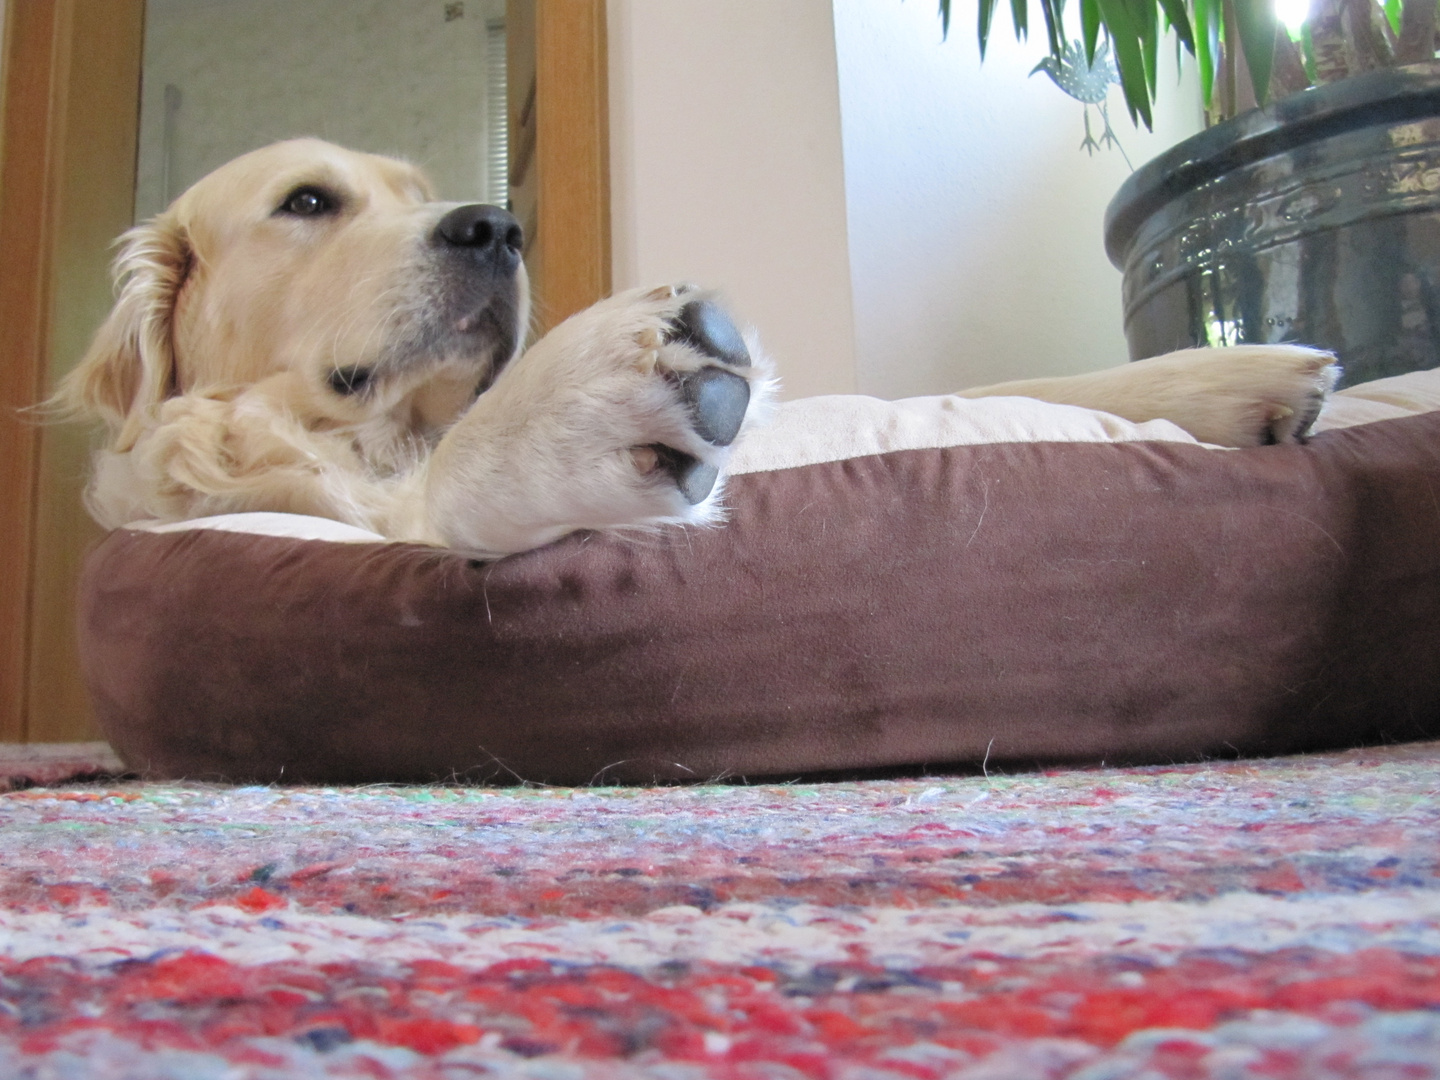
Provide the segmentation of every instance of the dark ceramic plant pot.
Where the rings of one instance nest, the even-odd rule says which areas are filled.
[[[1202,132],[1145,165],[1122,186],[1106,211],[1105,236],[1109,258],[1122,272],[1126,337],[1134,360],[1193,345],[1298,342],[1333,349],[1344,363],[1344,385],[1440,365],[1440,62],[1375,72],[1290,97]]]

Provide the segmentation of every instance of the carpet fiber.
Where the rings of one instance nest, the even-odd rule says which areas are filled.
[[[41,751],[0,747],[0,1077],[48,1078],[537,1077],[778,1078],[1259,1078],[1440,1078],[1440,743],[1298,758],[1151,768],[814,784],[647,789],[273,788],[143,783],[104,776],[117,765],[97,747]]]

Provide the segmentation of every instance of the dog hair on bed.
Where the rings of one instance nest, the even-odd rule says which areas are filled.
[[[107,441],[96,453],[86,504],[104,526],[250,510],[286,511],[339,519],[389,536],[497,556],[536,547],[577,529],[637,528],[718,521],[729,449],[763,416],[776,384],[752,334],[742,334],[711,295],[685,285],[628,291],[579,312],[525,350],[529,300],[519,223],[499,208],[436,201],[422,172],[405,163],[302,138],[252,151],[201,179],[158,216],[125,234],[115,266],[118,300],[82,362],[61,384],[52,403],[70,416],[103,421]],[[1295,346],[1251,346],[1224,350],[1192,350],[1090,374],[971,390],[965,395],[1019,394],[1109,411],[1135,422],[1169,418],[1203,441],[1236,447],[1303,437],[1336,377],[1331,356]]]

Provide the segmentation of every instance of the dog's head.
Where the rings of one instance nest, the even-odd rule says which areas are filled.
[[[493,206],[435,202],[425,176],[403,161],[352,152],[315,139],[277,143],[237,158],[199,181],[157,217],[125,234],[116,263],[118,298],[112,313],[59,396],[69,408],[105,419],[115,451],[133,446],[161,401],[184,392],[222,396],[262,384],[303,422],[316,429],[346,427],[383,414],[410,428],[441,427],[455,417],[519,349],[528,317],[528,286],[521,259],[522,233],[513,216]]]

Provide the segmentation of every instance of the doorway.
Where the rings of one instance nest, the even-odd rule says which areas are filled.
[[[429,170],[442,198],[508,201],[527,230],[527,252],[540,330],[609,293],[610,280],[605,0],[148,0],[11,0],[5,4],[0,141],[0,319],[0,556],[0,741],[66,741],[98,738],[79,671],[74,628],[75,586],[86,550],[101,537],[80,501],[93,433],[43,421],[31,410],[80,357],[112,301],[108,264],[113,239],[216,165],[252,147],[295,134],[314,134],[361,149],[404,155]]]

